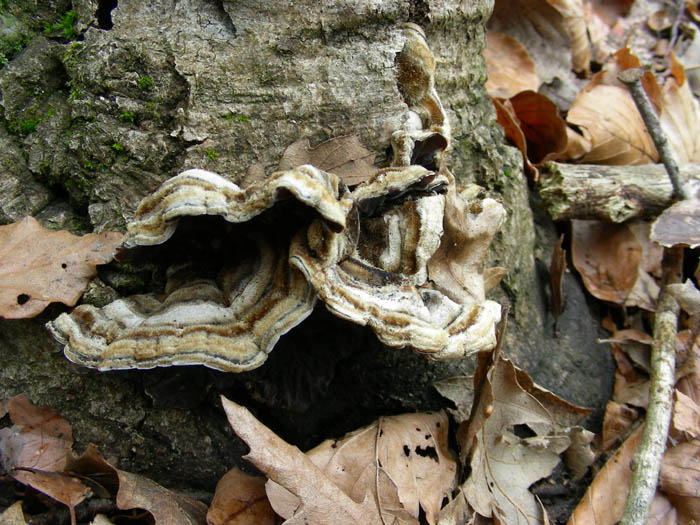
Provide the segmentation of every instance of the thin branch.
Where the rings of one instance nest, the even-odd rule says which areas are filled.
[[[618,73],[618,79],[627,86],[654,143],[671,180],[676,198],[684,200],[692,197],[685,188],[679,172],[678,165],[665,133],[662,129],[658,118],[644,90],[641,80],[645,73],[644,68],[631,68]]]
[[[639,449],[632,462],[632,479],[620,525],[645,525],[657,487],[659,474],[665,450],[672,409],[672,397],[674,385],[676,341],[679,307],[676,301],[666,290],[666,285],[680,281],[682,271],[683,249],[678,247],[664,249],[664,279],[654,319],[654,338],[651,355],[651,380],[648,409]],[[663,130],[640,81],[646,72],[641,67],[621,71],[617,78],[627,86],[661,158],[674,188],[675,197],[683,200],[691,198],[682,181],[676,160]]]
[[[651,380],[649,402],[643,433],[639,448],[632,462],[632,477],[629,492],[620,525],[642,525],[646,523],[650,507],[656,491],[663,456],[665,451],[673,404],[672,397],[675,380],[675,361],[677,326],[679,310],[678,302],[666,291],[666,284],[680,281],[680,270],[682,266],[682,248],[665,249],[664,266],[664,284],[661,291],[654,320],[654,337],[651,354]]]

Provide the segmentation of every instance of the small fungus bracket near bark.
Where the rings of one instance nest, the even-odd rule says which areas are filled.
[[[85,304],[47,324],[71,361],[101,370],[199,364],[225,371],[239,372],[259,367],[280,337],[306,319],[319,297],[332,313],[352,322],[371,327],[382,342],[395,347],[408,346],[435,359],[463,357],[496,346],[495,328],[501,318],[501,305],[485,298],[486,289],[494,284],[493,271],[481,268],[486,249],[505,218],[505,209],[495,200],[478,198],[479,191],[459,191],[452,176],[444,167],[444,152],[450,148],[450,126],[434,85],[435,61],[421,28],[411,23],[404,26],[405,47],[397,57],[397,83],[413,116],[407,129],[394,131],[392,166],[380,169],[373,177],[350,190],[336,175],[308,165],[274,173],[265,180],[242,189],[215,173],[191,169],[165,182],[139,204],[123,244],[124,252],[147,257],[156,255],[168,265],[164,293],[126,297],[99,309]]]

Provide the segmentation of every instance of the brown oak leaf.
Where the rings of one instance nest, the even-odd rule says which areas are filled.
[[[37,220],[28,216],[19,222],[0,227],[0,317],[8,319],[30,318],[37,315],[52,302],[61,302],[73,307],[81,296],[91,278],[96,275],[95,265],[109,263],[122,239],[121,233],[111,232],[75,236],[66,231],[52,231],[41,226]]]

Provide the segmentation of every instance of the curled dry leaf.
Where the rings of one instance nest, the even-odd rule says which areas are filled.
[[[627,437],[634,424],[639,419],[639,412],[626,404],[610,401],[606,404],[602,433],[602,451],[606,451],[612,448]]]
[[[700,314],[700,292],[690,279],[687,279],[683,284],[678,283],[667,285],[667,289],[678,302],[680,307],[691,316]]]
[[[694,439],[700,439],[700,406],[693,399],[676,389],[674,392],[674,403],[672,421],[673,427],[675,431],[684,433]]]
[[[374,166],[374,159],[375,155],[363,146],[356,135],[349,135],[330,139],[313,147],[310,146],[308,139],[304,138],[297,141],[286,148],[277,166],[280,171],[292,170],[301,165],[310,164],[321,170],[335,174],[348,186],[356,185],[369,179],[377,170]]]
[[[563,274],[566,268],[566,250],[563,249],[564,234],[561,234],[554,247],[550,264],[549,275],[550,300],[553,314],[556,322],[560,316],[563,310],[562,285]]]
[[[524,46],[517,40],[505,34],[494,31],[487,31],[487,42],[484,55],[488,71],[488,79],[485,86],[490,96],[496,98],[510,98],[523,91],[538,91],[539,81],[535,68],[535,64]]]
[[[471,419],[463,421],[457,436],[462,456],[470,453],[471,474],[462,487],[467,500],[477,513],[486,517],[493,517],[504,523],[543,523],[546,518],[534,496],[528,490],[530,485],[550,473],[560,460],[559,454],[568,449],[572,443],[571,436],[576,434],[577,450],[572,452],[573,463],[584,469],[587,461],[590,437],[570,428],[590,412],[586,409],[572,405],[534,384],[527,374],[517,368],[509,361],[500,357],[492,364],[481,354],[473,384],[471,378],[454,378],[448,383],[440,382],[439,391],[454,401],[462,414],[470,410],[461,404],[470,397],[458,393],[457,387],[460,382],[465,390],[473,390],[476,384],[476,406],[471,409]],[[535,435],[527,439],[516,436],[516,429],[526,427]]]
[[[559,115],[558,108],[545,96],[533,91],[524,91],[507,100],[494,100],[494,104],[497,110],[497,119],[505,131],[509,139],[521,150],[527,166],[536,182],[537,172],[536,165],[559,156],[566,151],[567,145],[566,123]]]
[[[117,469],[107,462],[99,452],[94,445],[90,444],[85,452],[80,457],[71,457],[67,466],[67,470],[83,477],[93,479],[93,486],[105,493],[100,496],[111,499],[116,493],[116,503],[118,508],[123,510],[136,509],[143,509],[152,515],[156,525],[205,525],[206,509],[204,504],[169,490],[144,477]]]
[[[583,0],[546,0],[563,16],[563,23],[570,40],[572,67],[575,72],[588,75],[590,71],[591,51],[588,35]]]
[[[235,467],[230,470],[218,481],[213,499],[207,513],[207,525],[245,525],[253,523],[257,525],[274,525],[276,521],[276,516],[267,498],[265,491],[265,479],[258,476],[247,475]]]
[[[72,306],[77,302],[90,281],[96,274],[96,265],[109,262],[122,238],[121,234],[113,232],[75,236],[66,231],[52,231],[43,227],[33,217],[25,217],[22,221],[0,227],[0,316],[9,320],[36,316],[52,302],[60,302]]]
[[[700,247],[700,200],[696,199],[691,199],[678,202],[674,204],[663,212],[652,224],[651,229],[650,239],[666,247],[671,247],[675,245],[686,245],[692,248]]]

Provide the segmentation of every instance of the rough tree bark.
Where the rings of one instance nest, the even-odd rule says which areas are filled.
[[[31,213],[48,225],[80,232],[122,229],[146,191],[188,167],[212,170],[239,183],[272,172],[286,146],[305,135],[312,143],[353,133],[381,160],[387,153],[390,134],[406,118],[407,108],[397,88],[395,60],[403,45],[401,25],[409,21],[422,25],[437,62],[436,86],[452,122],[453,148],[446,163],[460,182],[477,182],[506,205],[509,219],[494,243],[489,263],[506,267],[510,271],[492,298],[513,302],[505,350],[540,383],[571,401],[596,408],[594,426],[611,391],[612,364],[606,347],[594,343],[599,334],[578,280],[570,274],[564,278],[565,308],[555,338],[546,298],[546,269],[557,234],[554,225],[530,199],[518,152],[506,146],[485,90],[484,27],[493,7],[491,0],[278,1],[138,0],[73,0],[76,35],[31,33],[27,47],[0,70],[2,121],[0,137],[0,222],[9,223]],[[371,332],[336,319],[321,308],[303,326],[282,339],[262,368],[242,374],[225,374],[198,367],[100,373],[68,362],[42,326],[67,308],[55,304],[36,320],[0,322],[0,398],[24,392],[36,403],[53,406],[72,422],[79,449],[92,441],[106,454],[119,458],[121,468],[146,474],[166,486],[209,491],[227,468],[239,462],[245,447],[231,434],[219,402],[219,393],[247,406],[284,439],[305,448],[371,421],[379,415],[445,407],[431,382],[471,370],[471,360],[435,363],[406,350],[381,347]],[[113,263],[102,269],[83,300],[99,303],[149,287],[152,277],[148,269]],[[18,1],[8,13],[20,25],[31,15],[60,20],[67,3]]]

